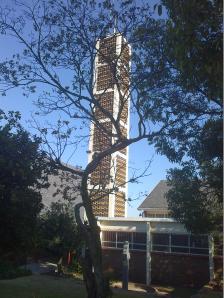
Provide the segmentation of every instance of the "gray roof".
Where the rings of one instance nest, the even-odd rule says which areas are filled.
[[[49,187],[47,188],[43,188],[40,190],[42,197],[42,202],[45,208],[49,208],[51,204],[51,203],[58,202],[64,203],[65,202],[70,202],[73,206],[81,201],[81,198],[80,191],[79,187],[81,183],[81,179],[79,176],[63,170],[58,170],[57,174],[49,174],[48,177]],[[75,168],[69,165],[66,165],[73,169],[80,170],[77,168]]]
[[[160,208],[167,209],[168,207],[167,200],[165,196],[165,195],[168,191],[171,188],[167,185],[167,181],[163,180],[161,180],[146,198],[138,208],[138,210],[142,210],[150,208]]]

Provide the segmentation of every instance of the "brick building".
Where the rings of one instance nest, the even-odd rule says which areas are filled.
[[[122,267],[122,252],[124,241],[128,241],[130,249],[130,266],[129,277],[130,281],[144,283],[148,285],[152,283],[166,283],[172,285],[197,286],[201,286],[210,280],[214,278],[214,274],[215,266],[222,266],[222,260],[218,263],[213,254],[213,242],[211,237],[207,235],[193,235],[187,231],[183,224],[177,222],[169,216],[166,198],[165,195],[168,189],[166,181],[160,181],[139,207],[142,212],[143,217],[135,218],[110,218],[102,217],[98,218],[99,225],[101,230],[101,239],[103,254],[104,270],[110,272],[114,278],[121,279]]]
[[[115,119],[119,126],[123,137],[128,137],[129,129],[129,89],[130,47],[120,33],[112,35],[98,40],[96,45],[97,53],[95,61],[94,80],[94,84],[93,93],[97,103],[95,103],[93,109],[98,123],[92,124],[90,130],[89,154],[88,159],[91,162],[93,155],[105,150],[116,142],[116,138],[117,130],[111,118]],[[123,217],[127,216],[127,208],[126,204],[127,192],[128,160],[128,149],[124,149],[114,153],[110,156],[105,157],[97,168],[92,174],[89,184],[89,190],[91,194],[93,205],[93,211],[96,216],[115,217]]]

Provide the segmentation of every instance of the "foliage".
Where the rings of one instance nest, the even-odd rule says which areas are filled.
[[[221,119],[222,114],[222,1],[161,1],[165,6],[168,15],[168,19],[155,22],[155,31],[152,30],[152,20],[148,20],[144,25],[137,28],[136,33],[139,43],[135,45],[141,54],[136,56],[134,51],[133,58],[138,69],[135,79],[140,81],[139,87],[144,98],[142,104],[145,109],[145,115],[158,125],[169,123],[166,132],[149,138],[149,142],[155,145],[159,153],[164,154],[173,162],[180,162],[189,152],[189,144],[197,139],[207,121]]]
[[[167,156],[171,162],[179,162],[182,168],[169,170],[168,181],[172,189],[168,194],[170,211],[173,217],[186,224],[187,228],[194,232],[206,232],[221,228],[222,192],[222,169],[223,165],[222,150],[222,27],[222,1],[179,1],[165,0],[161,2],[165,7],[168,18],[160,23],[159,29],[155,33],[150,31],[150,23],[137,29],[136,34],[140,39],[138,47],[142,52],[142,60],[137,62],[141,71],[137,75],[142,78],[141,89],[145,97],[144,105],[147,117],[154,119],[155,125],[170,123],[166,132],[154,137],[149,137],[149,143],[154,144],[158,152]],[[157,43],[161,39],[161,45]]]
[[[68,271],[77,273],[82,274],[83,272],[82,268],[80,264],[76,254],[72,257],[72,258],[71,262],[67,269],[68,269]]]
[[[182,163],[183,167],[180,169],[176,168],[169,171],[168,176],[168,184],[173,188],[167,193],[169,207],[171,211],[172,216],[185,224],[188,229],[196,233],[204,233],[217,231],[222,232],[222,189],[223,177],[222,170],[223,166],[222,157],[222,120],[213,121],[209,120],[204,126],[201,133],[196,141],[190,144],[190,155],[193,159],[189,162]]]
[[[23,268],[16,267],[11,263],[5,261],[1,261],[0,264],[0,279],[13,279],[19,277],[31,275],[33,273],[30,270]]]
[[[219,202],[222,202],[222,197],[223,175],[223,140],[222,119],[214,120],[215,121],[210,120],[206,122],[202,129],[202,131],[198,137],[197,141],[190,146],[190,156],[197,162],[201,178],[204,182],[203,183],[207,183],[208,187],[213,190],[215,196],[218,198]]]
[[[167,11],[169,17],[166,23],[163,35],[164,40],[162,49],[164,54],[160,57],[166,66],[162,69],[160,79],[169,86],[173,91],[166,94],[171,97],[168,103],[174,116],[178,114],[180,117],[176,127],[175,126],[170,127],[170,133],[166,136],[161,135],[161,138],[154,140],[159,152],[163,153],[172,161],[181,161],[185,154],[189,155],[194,158],[191,153],[191,143],[197,142],[201,137],[202,132],[210,125],[210,132],[213,126],[215,130],[215,123],[219,124],[222,117],[222,66],[222,25],[222,1],[174,1],[164,0],[163,3]],[[163,75],[168,71],[169,80]],[[214,121],[214,126],[210,123]],[[215,141],[210,138],[210,142]],[[164,107],[161,111],[165,112]],[[186,122],[187,117],[190,121]],[[221,128],[218,129],[220,134]]]
[[[189,231],[196,233],[205,233],[213,231],[222,231],[222,204],[211,188],[205,187],[202,180],[200,180],[195,172],[195,168],[191,164],[187,163],[183,168],[179,169],[175,168],[168,171],[168,183],[171,187],[167,194],[169,208],[172,216],[184,224]]]
[[[67,257],[69,251],[71,252],[75,249],[80,245],[80,240],[77,231],[77,226],[74,219],[74,215],[72,214],[73,208],[68,204],[57,202],[51,204],[50,209],[45,211],[40,217],[39,230],[40,228],[39,235],[40,239],[42,248],[45,249],[54,255],[58,257],[64,256]]]
[[[167,10],[169,18],[167,22],[166,49],[169,61],[178,71],[178,83],[188,92],[195,93],[199,91],[203,93],[205,98],[221,104],[222,100],[222,64],[219,63],[222,61],[222,1],[218,0],[212,1],[207,0],[191,1],[182,1],[163,0],[162,2],[165,6]]]
[[[35,236],[37,217],[42,207],[41,201],[41,197],[38,188],[47,186],[47,174],[46,157],[44,153],[39,150],[40,143],[40,139],[36,137],[31,138],[30,134],[23,129],[19,123],[20,114],[11,112],[7,116],[1,110],[0,115],[1,126],[0,127],[0,181],[0,236],[1,240],[0,251],[1,257],[9,257],[15,259],[21,254],[25,255],[30,252],[33,246],[33,240]]]
[[[204,119],[197,125],[197,129],[189,135],[185,134],[183,125],[183,133],[178,138],[185,136],[186,152],[191,161],[187,166],[185,162],[182,169],[174,169],[169,172],[168,177],[169,183],[174,188],[168,192],[168,200],[172,215],[185,224],[187,228],[194,232],[201,232],[222,231],[222,203],[223,181],[223,155],[222,146],[223,142],[222,119],[222,46],[222,5],[221,1],[189,1],[191,2],[177,1],[173,2],[168,0],[163,2],[167,9],[170,18],[168,24],[167,54],[170,60],[178,72],[178,82],[184,89],[186,94],[192,92],[193,98],[200,92],[202,96],[205,108],[211,105],[216,106],[216,111],[210,111],[209,115],[204,114]],[[199,118],[201,113],[199,109],[197,113]],[[193,107],[190,111],[194,112]]]

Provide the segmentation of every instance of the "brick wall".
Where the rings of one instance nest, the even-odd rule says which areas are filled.
[[[112,249],[103,249],[103,263],[104,271],[108,273],[111,277],[115,279],[122,280],[122,250]],[[129,270],[129,281],[135,282],[144,283],[147,281],[145,280],[146,274],[146,253],[141,251],[131,251],[130,255]]]
[[[167,284],[172,285],[197,287],[203,285],[209,281],[209,261],[207,256],[192,256],[173,254],[156,253],[151,253],[152,259],[152,283]],[[146,283],[146,253],[142,251],[131,251],[131,257],[129,265],[129,280],[133,282]],[[115,279],[122,280],[122,250],[105,248],[103,251],[103,264],[105,272],[108,272]]]
[[[193,286],[201,286],[209,281],[209,263],[208,256],[192,256],[173,254],[168,254],[152,252],[152,283],[163,283],[172,285]]]
[[[214,268],[215,274],[216,276],[214,277],[219,277],[219,275],[221,279],[223,276],[223,256],[215,256],[214,259]]]

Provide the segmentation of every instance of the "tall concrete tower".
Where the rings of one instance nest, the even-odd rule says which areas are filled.
[[[116,142],[116,128],[107,114],[108,111],[119,124],[123,137],[128,137],[129,133],[129,89],[130,47],[121,34],[114,34],[97,41],[96,45],[98,52],[95,59],[94,80],[94,95],[101,107],[101,111],[96,104],[93,109],[99,125],[95,124],[91,124],[91,129],[89,147],[89,163],[92,159],[93,155],[98,153],[106,149]],[[93,210],[96,216],[113,217],[123,217],[127,216],[127,190],[128,168],[128,148],[126,148],[106,157],[92,174],[89,184],[89,190],[91,194]],[[102,108],[106,110],[103,113]]]

